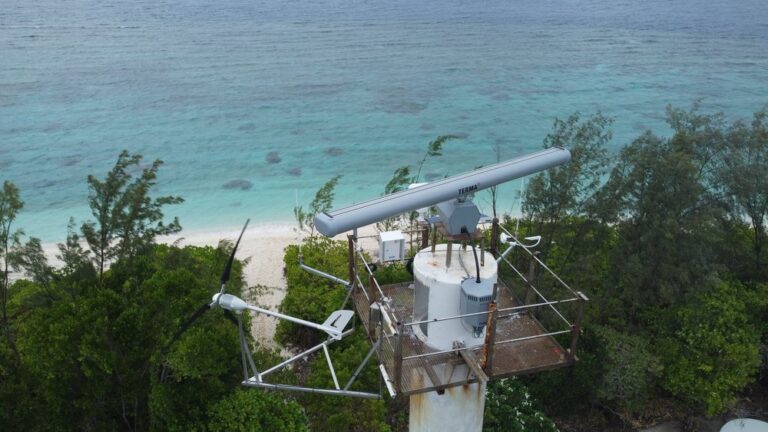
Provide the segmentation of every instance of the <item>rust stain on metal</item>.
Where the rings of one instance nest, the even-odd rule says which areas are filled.
[[[413,370],[413,375],[415,375],[415,382],[418,387],[423,388],[425,387],[424,377],[423,374],[419,373],[415,370]]]
[[[503,343],[497,343],[512,339],[543,335],[548,331],[531,313],[500,313],[498,311],[520,305],[513,297],[504,282],[500,280],[496,308],[493,317],[496,324],[496,332],[486,331],[486,336],[495,336],[495,341],[469,349],[471,355],[478,361],[484,361],[483,373],[491,379],[559,368],[573,363],[567,349],[563,348],[554,337],[548,336]],[[463,360],[451,354],[442,354],[426,357],[403,360],[400,366],[396,364],[394,352],[384,349],[385,366],[393,380],[398,366],[402,369],[400,394],[407,396],[419,393],[445,389],[476,381],[475,377],[470,379],[462,373],[455,373],[454,367],[464,364]],[[392,299],[389,312],[393,317],[411,317],[413,312],[413,290],[408,288],[408,283],[385,285],[381,287],[384,295]],[[403,356],[411,356],[429,354],[431,349],[415,336],[405,336],[403,340]],[[370,299],[364,293],[363,289],[353,292],[353,300],[364,325],[370,325],[368,320]],[[432,382],[424,366],[433,366],[440,376],[440,383]],[[394,348],[396,344],[392,335],[384,335],[383,339],[391,339],[382,346]]]
[[[492,338],[492,334],[493,330],[491,327],[493,316],[497,308],[496,301],[490,301],[488,308],[488,318],[486,324],[486,329],[483,348],[482,353],[480,364],[481,368],[485,369],[487,365],[488,355],[489,350],[490,346],[493,343]]]
[[[410,402],[409,425],[410,429],[419,430],[423,430],[428,425],[428,421],[430,417],[430,408],[428,403],[425,403],[429,393],[423,393],[421,394],[415,394],[410,396]]]

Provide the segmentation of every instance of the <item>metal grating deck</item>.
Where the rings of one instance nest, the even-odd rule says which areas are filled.
[[[411,326],[402,326],[400,334],[391,330],[396,328],[396,322],[382,332],[372,327],[369,322],[370,306],[378,298],[369,298],[378,290],[355,287],[353,297],[356,309],[372,340],[381,338],[382,342],[379,356],[397,392],[406,395],[433,391],[478,381],[465,357],[475,364],[476,371],[485,358],[483,339],[475,341],[476,346],[467,348],[463,357],[456,352],[438,353],[416,336]],[[498,314],[497,321],[492,366],[484,371],[488,378],[518,375],[571,365],[574,360],[552,336],[541,336],[549,333],[539,321],[529,312],[515,313],[506,312]],[[413,290],[408,287],[410,283],[381,286],[391,318],[399,317],[407,322],[413,321]],[[499,279],[497,300],[498,310],[518,306],[505,284]],[[401,355],[397,352],[399,340],[401,344]],[[507,342],[521,337],[530,339]]]

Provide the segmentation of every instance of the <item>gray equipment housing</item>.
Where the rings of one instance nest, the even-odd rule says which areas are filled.
[[[470,201],[461,201],[457,199],[439,203],[436,206],[441,221],[449,234],[456,236],[460,235],[462,227],[466,227],[469,234],[473,233],[481,215],[477,207]]]
[[[467,278],[461,284],[460,315],[472,314],[480,312],[487,312],[493,296],[493,284],[491,280],[482,278],[479,284],[475,278]],[[487,314],[479,314],[462,317],[462,323],[465,328],[472,330],[474,334],[479,335],[485,327],[487,322]]]
[[[315,225],[319,232],[326,236],[331,237],[343,232],[386,219],[390,217],[458,198],[464,197],[468,194],[482,190],[568,162],[572,156],[568,150],[560,147],[553,147],[535,153],[454,176],[407,190],[328,212],[317,213],[314,218]],[[473,227],[467,226],[472,233]]]

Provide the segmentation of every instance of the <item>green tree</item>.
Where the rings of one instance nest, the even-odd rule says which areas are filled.
[[[656,347],[657,352],[665,366],[662,385],[673,394],[694,405],[703,408],[707,415],[722,413],[736,399],[737,393],[753,380],[759,365],[760,335],[749,308],[756,306],[748,303],[745,288],[739,283],[720,282],[711,289],[696,296],[693,301],[676,309],[668,319],[674,321],[660,330],[662,337]],[[766,302],[762,299],[763,308]]]
[[[96,221],[85,223],[81,229],[90,251],[81,247],[81,238],[71,220],[66,241],[58,245],[63,267],[57,270],[49,266],[39,240],[32,238],[24,245],[19,243],[20,234],[12,234],[10,225],[22,204],[14,187],[8,182],[1,198],[3,228],[7,242],[14,246],[2,248],[3,263],[21,268],[31,280],[17,280],[11,287],[3,277],[4,321],[18,336],[16,354],[4,337],[0,343],[0,423],[14,430],[205,430],[210,421],[211,428],[222,424],[211,419],[253,396],[232,395],[242,378],[237,331],[217,308],[198,320],[169,350],[167,345],[183,321],[218,289],[219,277],[233,245],[225,242],[217,248],[178,247],[154,244],[155,236],[180,230],[177,220],[164,224],[162,207],[182,201],[175,197],[149,198],[160,162],[142,170],[138,167],[141,157],[123,152],[104,182],[89,176],[90,202]],[[306,430],[303,414],[296,416],[296,405],[271,397],[263,398],[265,406],[274,402],[275,424],[296,425],[296,430]],[[235,261],[227,291],[242,296],[242,265]],[[254,358],[260,368],[277,363],[279,356],[254,346]]]
[[[597,397],[603,402],[611,405],[622,411],[634,412],[640,410],[645,402],[654,394],[655,386],[663,369],[661,361],[651,351],[651,344],[642,333],[631,334],[620,332],[605,326],[594,326],[594,331],[598,338],[602,353],[601,357],[604,367],[604,373],[597,388]]]
[[[446,142],[450,140],[459,139],[460,137],[456,135],[452,135],[440,135],[428,143],[426,151],[418,165],[417,171],[415,175],[412,179],[411,183],[415,183],[419,182],[422,169],[428,158],[442,156],[443,147]]]
[[[197,321],[183,337],[166,353],[165,347],[182,322],[201,304],[208,302],[218,286],[218,279],[231,248],[180,248],[160,245],[136,255],[128,273],[119,258],[105,274],[100,284],[94,271],[89,279],[78,280],[79,289],[76,296],[66,295],[70,276],[54,278],[50,288],[58,294],[54,301],[43,304],[37,302],[35,292],[44,288],[32,281],[19,281],[20,289],[14,289],[11,304],[19,337],[19,349],[27,393],[34,395],[34,402],[26,401],[20,406],[5,398],[3,407],[9,402],[17,416],[13,424],[25,425],[24,430],[60,430],[74,428],[104,430],[195,430],[208,423],[208,406],[230,394],[242,379],[237,331],[219,310],[214,310]],[[235,263],[228,291],[240,296],[243,285],[241,264]],[[162,369],[167,369],[166,380],[159,380]],[[138,286],[128,280],[141,281]]]
[[[768,113],[765,109],[755,113],[750,127],[738,120],[729,128],[725,142],[725,149],[715,174],[722,187],[725,198],[730,206],[734,219],[738,221],[745,217],[749,220],[753,231],[752,242],[754,268],[758,275],[764,264],[763,251],[765,243],[765,218],[768,211],[768,178],[765,174],[768,170],[768,125],[766,121]]]
[[[531,235],[541,235],[543,240],[538,249],[542,254],[542,259],[554,266],[558,273],[567,273],[570,267],[585,265],[592,267],[601,261],[593,256],[593,251],[601,250],[599,243],[609,243],[610,232],[592,222],[597,205],[597,196],[603,183],[608,165],[606,146],[612,135],[610,128],[612,121],[599,113],[583,120],[579,113],[574,113],[565,120],[555,119],[552,132],[544,139],[544,148],[561,147],[569,149],[572,156],[569,163],[548,170],[535,176],[530,180],[523,196],[522,209],[529,226],[528,231]],[[553,259],[554,249],[558,249],[558,259]],[[553,245],[556,238],[559,246]]]
[[[294,215],[300,230],[309,232],[310,237],[314,237],[314,215],[322,212],[326,212],[332,209],[335,192],[335,188],[342,175],[337,175],[328,180],[316,193],[313,200],[309,205],[308,210],[304,210],[303,206],[298,206],[294,207]]]
[[[542,224],[555,224],[565,217],[589,214],[593,211],[594,197],[602,185],[608,166],[608,158],[606,146],[612,136],[610,128],[612,120],[598,113],[582,121],[580,113],[574,113],[565,120],[555,119],[553,130],[544,140],[544,148],[561,147],[569,149],[571,153],[571,159],[569,163],[542,172],[531,179],[526,190],[522,207],[524,214]]]
[[[418,164],[416,169],[416,173],[412,175],[411,167],[407,165],[397,168],[394,172],[392,177],[385,186],[383,195],[387,195],[405,190],[412,184],[419,182],[422,170],[427,160],[430,158],[442,156],[445,143],[451,140],[460,139],[460,136],[454,135],[440,135],[428,143],[426,150]],[[385,231],[396,229],[403,221],[401,216],[396,216],[377,223],[377,226],[380,230]],[[408,218],[411,223],[415,220],[416,212],[410,212]]]
[[[544,432],[557,432],[557,427],[539,408],[527,388],[518,380],[514,378],[503,378],[488,383],[486,395],[485,411],[483,428],[484,432],[509,431],[520,432],[532,430]]]
[[[210,418],[207,429],[212,432],[255,432],[264,431],[309,432],[307,420],[302,408],[296,402],[284,399],[273,393],[256,390],[245,390],[239,389],[214,404],[209,408]]]
[[[413,176],[411,176],[411,170],[409,166],[402,166],[395,170],[392,177],[385,186],[384,195],[387,195],[405,190],[413,181]]]
[[[88,175],[89,193],[89,205],[96,220],[83,223],[81,227],[84,238],[92,251],[99,275],[103,275],[105,266],[111,260],[117,258],[129,258],[142,249],[152,244],[157,236],[178,233],[181,229],[177,218],[166,225],[163,221],[162,206],[184,202],[181,197],[167,196],[152,198],[149,193],[156,182],[157,172],[163,161],[155,160],[149,168],[144,168],[137,178],[133,173],[139,169],[142,156],[123,151],[114,166],[102,181],[92,175]]]
[[[284,256],[286,287],[286,294],[279,308],[282,313],[318,323],[324,322],[331,312],[340,308],[346,295],[345,288],[326,279],[315,276],[301,269],[299,265],[300,254],[304,262],[310,266],[344,279],[348,277],[347,243],[340,241],[336,241],[323,237],[311,237],[306,239],[302,245],[291,245],[287,247]],[[319,342],[325,334],[313,329],[282,320],[277,323],[275,340],[284,345],[299,348],[307,348]]]
[[[23,270],[26,276],[43,288],[49,301],[55,300],[57,293],[54,292],[52,285],[55,275],[55,271],[49,264],[39,239],[32,237],[24,245],[18,244],[8,256],[14,270],[19,271]]]
[[[7,340],[9,347],[14,347],[7,311],[7,304],[9,296],[8,292],[9,288],[9,255],[10,249],[18,240],[22,231],[12,231],[12,226],[19,212],[23,207],[24,204],[20,197],[18,188],[12,183],[8,181],[4,181],[2,190],[0,192],[0,259],[2,259],[3,271],[2,277],[0,280],[0,305],[2,312],[2,324],[4,335]]]
[[[74,297],[81,291],[78,287],[79,283],[95,279],[96,275],[96,271],[90,256],[90,251],[83,248],[81,239],[76,230],[75,220],[71,217],[68,226],[68,233],[65,242],[57,244],[59,252],[57,257],[64,265],[57,270],[57,274],[64,280],[68,281],[67,285],[70,296]]]
[[[619,229],[619,240],[612,259],[614,269],[606,282],[606,289],[602,302],[615,297],[622,300],[626,307],[622,314],[637,324],[640,310],[652,307],[665,307],[682,301],[686,295],[712,283],[717,269],[712,266],[714,229],[721,211],[707,174],[715,163],[708,150],[721,138],[720,131],[710,129],[711,122],[703,122],[697,113],[686,116],[670,109],[670,123],[676,131],[671,139],[665,139],[646,132],[622,150],[608,182],[601,192],[603,209],[610,208]]]

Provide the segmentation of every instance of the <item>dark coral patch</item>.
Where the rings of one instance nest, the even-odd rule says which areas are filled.
[[[324,153],[327,155],[332,156],[339,156],[343,153],[343,149],[339,147],[330,147],[326,149],[325,149]]]
[[[266,159],[267,163],[271,164],[275,164],[280,163],[282,159],[277,151],[272,151],[267,154]]]
[[[225,183],[222,187],[229,190],[234,189],[238,189],[246,191],[251,189],[253,185],[250,181],[242,179],[235,179]]]

